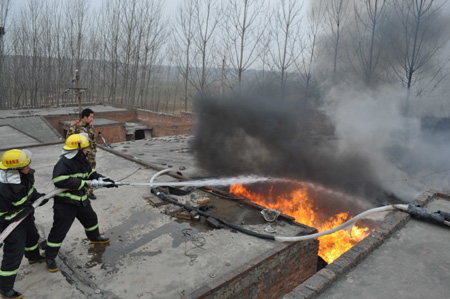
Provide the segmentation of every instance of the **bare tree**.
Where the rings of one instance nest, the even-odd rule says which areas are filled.
[[[329,40],[331,44],[332,54],[333,59],[332,76],[332,82],[336,84],[337,76],[337,67],[339,56],[339,52],[341,48],[341,40],[342,36],[343,28],[346,24],[350,11],[349,1],[345,0],[341,0],[329,1],[325,0],[326,2],[326,23],[325,23],[328,28],[330,36]]]
[[[387,35],[381,29],[382,24],[388,4],[387,0],[362,0],[363,8],[361,9],[355,4],[355,23],[357,31],[357,36],[355,39],[355,48],[358,65],[358,68],[362,70],[364,81],[366,85],[370,85],[378,65]]]
[[[198,64],[202,66],[194,69],[196,70],[200,70],[200,74],[197,73],[198,83],[193,80],[194,88],[199,91],[205,89],[207,84],[207,79],[210,77],[213,70],[214,57],[213,53],[214,37],[215,32],[220,20],[220,6],[218,0],[195,0],[194,6],[195,10],[194,13],[197,18],[194,33],[195,35],[194,40],[201,62]]]
[[[301,49],[299,32],[299,28],[301,20],[302,3],[300,1],[292,0],[281,0],[276,7],[273,21],[271,23],[271,38],[273,45],[268,47],[273,63],[273,71],[279,75],[280,83],[282,90],[284,90],[288,78],[288,74],[298,58],[301,54]]]
[[[166,56],[164,50],[164,46],[168,36],[167,21],[163,20],[163,10],[164,0],[154,0],[146,2],[145,10],[149,12],[145,16],[146,21],[143,27],[143,38],[142,49],[143,53],[139,54],[144,58],[142,63],[145,65],[146,74],[141,80],[141,86],[143,83],[146,87],[144,95],[145,101],[147,101],[149,91],[152,102],[153,102],[155,89],[159,86],[154,85],[158,78],[154,75],[164,69],[161,66]],[[148,104],[143,105],[148,108]]]
[[[120,39],[121,65],[119,72],[121,75],[121,95],[120,102],[123,103],[125,102],[134,103],[134,93],[137,82],[137,72],[139,64],[139,56],[143,33],[142,26],[144,22],[143,8],[139,5],[143,3],[136,0],[130,0],[126,1],[122,1],[120,11],[121,9],[120,19],[122,24],[121,29],[123,31],[122,38]]]
[[[445,33],[445,29],[448,24],[448,20],[441,19],[441,9],[444,2],[432,0],[403,0],[394,2],[395,13],[400,26],[399,32],[392,37],[392,41],[397,43],[398,47],[395,47],[393,69],[395,73],[407,89],[404,110],[405,115],[409,115],[409,105],[411,90],[416,81],[421,79],[423,74],[430,76],[430,72],[436,72],[436,66],[439,64],[433,62],[437,52],[442,49],[448,43],[449,37]],[[431,78],[436,77],[431,73]],[[442,69],[437,67],[438,72]]]
[[[0,92],[3,96],[1,100],[0,101],[0,107],[4,109],[7,105],[7,97],[5,96],[4,77],[4,44],[3,37],[5,33],[6,24],[8,15],[9,5],[9,0],[0,0]]]
[[[187,0],[178,5],[177,12],[176,26],[174,32],[174,45],[172,48],[178,68],[179,72],[183,78],[184,92],[184,105],[185,111],[187,111],[189,95],[189,83],[191,79],[191,72],[190,74],[192,57],[192,49],[194,41],[195,27],[195,0]]]
[[[9,7],[9,0],[0,0],[0,55],[4,54],[3,53],[3,36],[5,33],[6,23],[8,15]]]
[[[20,17],[16,20],[19,26],[15,28],[18,46],[16,55],[22,55],[15,71],[21,75],[19,78],[23,94],[22,104],[20,104],[20,98],[16,99],[15,107],[26,106],[37,107],[39,104],[38,98],[41,88],[42,80],[43,60],[42,55],[43,51],[42,38],[43,31],[42,24],[42,17],[48,4],[47,1],[28,0],[26,6],[21,10]]]
[[[45,106],[52,105],[56,95],[54,93],[57,88],[55,83],[57,82],[55,74],[55,69],[53,61],[53,57],[55,56],[55,48],[54,44],[55,28],[54,22],[57,20],[56,13],[58,10],[58,3],[55,2],[56,6],[52,6],[53,9],[45,11],[41,19],[41,28],[47,30],[43,30],[41,39],[42,47],[42,53],[39,55],[42,56],[43,62],[43,66],[42,73],[38,74],[43,78],[41,93],[42,91],[42,100],[40,104]]]
[[[318,53],[317,49],[319,42],[320,35],[323,30],[323,25],[324,11],[323,2],[317,1],[312,6],[307,16],[307,28],[304,39],[304,48],[301,53],[300,60],[295,62],[304,86],[304,103],[306,108],[309,104],[311,86],[314,80],[315,76],[313,71],[314,65],[318,58]]]
[[[108,87],[108,97],[109,101],[115,102],[118,88],[119,68],[120,64],[119,47],[120,27],[121,29],[120,18],[121,10],[120,4],[120,0],[112,0],[110,1],[106,1],[102,11],[104,11],[102,18],[103,30],[102,34],[104,37],[104,47],[106,48],[105,67],[105,82]]]
[[[95,17],[94,19],[91,14],[87,21],[86,46],[85,48],[86,52],[85,57],[84,78],[86,79],[84,84],[88,91],[85,96],[89,102],[93,100],[93,99],[102,101],[104,95],[101,91],[101,86],[105,86],[103,79],[103,73],[104,61],[103,63],[106,54],[100,34],[100,29]],[[93,15],[100,15],[96,10]]]
[[[224,14],[224,29],[225,35],[224,40],[225,56],[230,63],[231,71],[235,74],[239,85],[243,82],[243,73],[258,59],[259,55],[256,50],[264,34],[265,26],[261,23],[265,21],[259,17],[266,8],[266,0],[228,0],[223,10]]]

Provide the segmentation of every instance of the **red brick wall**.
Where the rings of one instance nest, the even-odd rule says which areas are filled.
[[[152,135],[155,137],[164,136],[178,135],[183,134],[190,134],[193,126],[193,119],[192,114],[188,113],[182,113],[182,116],[173,115],[171,114],[159,113],[146,110],[138,109],[137,112],[137,118],[142,122],[152,126],[153,127],[153,131]]]
[[[95,117],[98,118],[106,118],[118,121],[138,121],[137,117],[137,113],[136,110],[125,110],[125,111],[105,112],[101,112],[95,113]]]
[[[61,127],[59,121],[70,121],[79,119],[79,115],[77,114],[73,114],[69,115],[47,115],[43,117],[60,133],[63,138],[65,138],[62,126]]]
[[[126,141],[126,129],[124,124],[120,126],[116,125],[112,125],[96,126],[96,133],[101,132],[101,134],[106,140],[107,144]],[[98,144],[104,144],[103,140],[97,135],[96,140]]]
[[[95,112],[95,118],[104,118],[126,122],[135,122],[139,121],[147,124],[153,128],[152,134],[154,137],[187,134],[191,134],[193,123],[193,115],[190,113],[184,113],[180,116],[155,112],[139,109],[137,110],[129,110],[109,112]],[[63,136],[63,129],[59,121],[74,120],[78,120],[79,116],[78,114],[71,114],[69,115],[48,115],[43,117]],[[110,131],[113,129],[109,128],[107,129],[102,129],[102,135],[106,138],[108,143],[113,142],[119,142],[126,141],[126,131],[123,136],[121,129],[117,129],[117,131]],[[117,140],[118,136],[123,137],[123,140]],[[102,144],[101,139],[98,143]]]
[[[319,243],[318,240],[305,241],[290,243],[274,244],[274,248],[261,256],[250,261],[232,272],[218,278],[186,296],[186,298],[258,298],[271,299],[279,298],[285,294],[290,292],[299,285],[317,272],[318,250]]]
[[[95,139],[98,145],[99,144],[104,144],[103,140],[98,136],[98,132],[101,132],[102,135],[105,139],[108,144],[113,143],[126,141],[126,130],[125,125],[126,124],[122,123],[121,124],[99,125],[95,126],[96,137]],[[69,127],[68,125],[64,125],[60,124],[61,129],[62,133],[64,130],[68,131]]]

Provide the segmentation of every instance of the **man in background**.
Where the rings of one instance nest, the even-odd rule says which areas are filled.
[[[87,157],[92,169],[96,170],[96,160],[97,144],[95,140],[95,130],[94,126],[92,122],[94,118],[94,111],[86,107],[82,112],[80,116],[80,120],[73,123],[68,130],[66,138],[74,134],[87,133],[89,137],[89,146],[88,150]],[[93,188],[89,186],[88,191],[88,198],[95,201],[96,197],[93,192]]]

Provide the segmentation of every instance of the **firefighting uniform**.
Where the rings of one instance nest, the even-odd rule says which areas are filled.
[[[26,217],[8,236],[4,241],[3,256],[0,273],[0,289],[5,290],[13,289],[14,284],[22,258],[24,254],[30,260],[37,260],[41,258],[38,247],[39,235],[35,225],[34,208],[30,205],[42,195],[34,187],[34,170],[30,170],[29,174],[22,174],[20,184],[12,184],[0,182],[0,228],[2,232],[9,224]]]
[[[87,186],[84,180],[90,180],[97,179],[103,176],[92,169],[86,157],[79,151],[75,157],[69,159],[63,155],[54,167],[53,172],[53,182],[57,188],[70,189],[59,194],[54,197],[54,212],[53,225],[47,239],[46,254],[47,259],[56,257],[64,239],[76,217],[85,229],[87,237],[91,240],[95,239],[99,237],[98,219],[96,214],[91,205],[87,195]]]

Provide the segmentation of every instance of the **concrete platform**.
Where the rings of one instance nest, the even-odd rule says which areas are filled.
[[[26,134],[8,125],[0,125],[0,148],[7,148],[13,146],[17,147],[24,146],[39,144],[39,141],[29,135]]]
[[[113,150],[137,160],[146,161],[160,168],[168,168],[173,169],[174,172],[180,172],[185,176],[190,178],[207,177],[212,175],[198,168],[196,163],[193,159],[189,143],[193,139],[193,135],[178,135],[176,136],[170,136],[154,138],[150,140],[141,140],[116,143],[112,144]]]
[[[63,244],[58,261],[61,271],[54,273],[47,272],[45,264],[29,265],[23,260],[15,287],[29,298],[196,298],[224,284],[231,283],[238,273],[243,273],[266,258],[288,249],[285,245],[252,237],[227,229],[213,229],[201,223],[178,219],[167,214],[169,205],[151,205],[159,200],[146,187],[123,186],[117,189],[100,189],[96,191],[98,199],[91,202],[99,217],[100,230],[113,241],[107,245],[89,245],[80,223],[75,222]],[[449,229],[413,219],[404,212],[390,213],[377,230],[331,264],[318,272],[282,298],[288,299],[299,298],[446,298],[450,292],[450,253],[448,249]],[[207,173],[198,168],[190,153],[189,144],[192,136],[184,135],[112,144],[118,155],[102,149],[98,153],[98,172],[121,181],[148,181],[155,171],[133,161],[146,162],[161,168],[169,168],[188,177],[208,177]],[[266,226],[257,210],[241,206],[238,202],[219,200],[198,190],[181,200],[195,200],[207,195],[219,209],[213,211],[245,227],[263,233]],[[32,167],[37,170],[36,186],[41,193],[54,189],[49,177],[61,151],[62,144],[33,147]],[[433,211],[440,209],[450,212],[450,201],[431,190],[421,195],[416,201]],[[47,235],[52,223],[52,204],[36,209],[36,219],[43,236]],[[304,232],[304,228],[283,221],[277,228],[277,234],[293,235]],[[249,298],[242,295],[222,294],[207,298]],[[249,282],[257,286],[261,277],[252,276]],[[290,259],[285,258],[271,261],[277,266]],[[172,177],[161,176],[158,181],[176,180]]]
[[[76,219],[63,244],[57,262],[61,270],[53,274],[47,271],[45,263],[29,265],[25,258],[22,262],[15,288],[24,294],[25,298],[191,298],[228,283],[223,277],[233,280],[233,276],[251,269],[282,252],[290,252],[292,245],[257,238],[226,228],[214,229],[200,222],[187,221],[168,215],[169,205],[152,205],[156,197],[150,194],[149,188],[144,186],[123,186],[116,188],[96,190],[97,199],[91,202],[99,218],[100,231],[112,240],[109,245],[90,244],[86,238],[83,227]],[[233,200],[219,199],[199,189],[183,199],[192,201],[207,196],[216,207],[214,213],[253,231],[264,233],[267,225],[257,209],[253,209]],[[97,155],[97,171],[120,181],[148,182],[155,171],[99,148]],[[62,145],[58,144],[30,148],[33,154],[31,167],[36,169],[36,187],[40,193],[52,191],[51,175],[53,167],[59,157]],[[36,222],[43,236],[47,236],[52,224],[52,201],[35,211]],[[312,229],[279,219],[275,224],[277,234],[292,235],[311,233]],[[148,147],[145,142],[131,146],[136,150],[146,152]],[[178,152],[178,159],[172,163],[184,163],[182,156],[190,157],[188,153]],[[173,177],[161,176],[158,181],[174,181]],[[310,256],[315,259],[317,251]],[[286,263],[290,259],[282,258]]]

